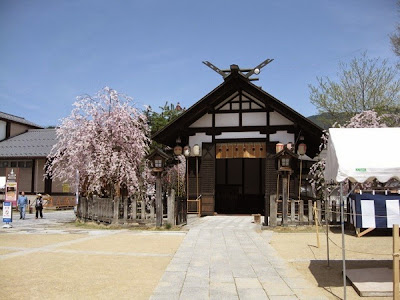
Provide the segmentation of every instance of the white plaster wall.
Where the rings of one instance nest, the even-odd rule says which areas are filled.
[[[189,145],[191,148],[192,149],[195,144],[197,144],[201,147],[199,148],[202,149],[202,143],[211,143],[212,141],[212,136],[208,136],[204,133],[196,133],[195,136],[190,136],[189,139]]]
[[[212,127],[212,114],[205,114],[199,119],[193,123],[188,127],[192,128],[207,127]]]
[[[288,119],[280,114],[276,112],[271,112],[270,115],[270,125],[291,125],[294,123]]]
[[[261,134],[257,131],[254,131],[250,132],[224,132],[220,135],[216,135],[215,138],[218,139],[233,139],[252,138],[266,138],[266,134]]]
[[[0,141],[6,138],[6,124],[8,124],[4,121],[0,120]]]
[[[277,131],[277,133],[273,134],[270,135],[270,141],[273,142],[279,142],[285,144],[286,144],[290,142],[294,143],[295,142],[293,133],[287,133],[287,131]]]
[[[239,126],[239,114],[237,113],[226,113],[224,114],[216,114],[215,117],[215,123],[216,127],[235,126]]]
[[[243,113],[242,116],[242,125],[245,126],[266,126],[266,113],[264,112],[256,112],[252,113]]]

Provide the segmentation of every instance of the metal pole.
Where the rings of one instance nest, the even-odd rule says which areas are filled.
[[[327,192],[327,191],[326,187],[324,192],[325,198],[325,215],[326,231],[327,249],[327,259],[328,267],[330,267],[330,263],[329,248],[329,204]]]
[[[341,181],[340,186],[340,192],[341,220],[342,240],[342,250],[343,270],[343,282],[344,294],[344,298],[342,299],[346,300],[346,268],[345,249],[344,222],[344,208],[343,189],[343,184]]]
[[[393,224],[393,298],[394,300],[398,300],[400,299],[399,290],[399,225],[397,224]]]

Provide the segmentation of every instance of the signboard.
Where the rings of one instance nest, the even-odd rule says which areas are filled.
[[[4,202],[3,205],[3,222],[8,223],[12,222],[12,203],[10,202]]]
[[[70,191],[70,185],[67,183],[63,183],[62,185],[62,189],[63,193],[69,193]]]
[[[17,199],[17,183],[15,182],[6,182],[6,195],[5,200],[8,201],[16,201]]]
[[[13,206],[17,206],[16,205],[18,194],[18,188],[19,172],[19,168],[6,168],[6,186],[5,197],[5,201],[11,201]]]

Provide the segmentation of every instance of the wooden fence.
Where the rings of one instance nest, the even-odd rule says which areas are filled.
[[[80,197],[78,203],[76,212],[78,219],[85,221],[92,221],[104,223],[129,224],[135,223],[142,224],[150,224],[155,223],[156,217],[155,201],[138,201],[129,197],[111,199],[94,196],[90,198]],[[186,200],[182,202],[182,199],[173,199],[175,203],[173,208],[175,221],[173,225],[178,225],[186,223],[187,220],[186,215]]]
[[[309,200],[304,200],[288,199],[286,206],[285,208],[282,200],[276,200],[276,195],[271,195],[270,200],[270,226],[287,225],[310,225],[315,224],[314,210],[313,209],[315,202],[319,222],[325,222],[327,219],[330,225],[340,225],[340,203],[336,200],[325,200],[327,201],[313,199]],[[345,212],[344,221],[349,223],[349,203],[345,207]]]

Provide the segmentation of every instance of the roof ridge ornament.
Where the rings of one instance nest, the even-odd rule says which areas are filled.
[[[275,59],[267,59],[255,67],[253,68],[240,69],[238,65],[232,64],[234,65],[231,65],[229,70],[222,70],[217,67],[213,64],[208,61],[203,61],[203,65],[204,64],[219,74],[223,77],[223,79],[227,78],[230,74],[235,73],[239,73],[243,76],[251,81],[259,80],[259,78],[250,78],[250,76],[259,74],[261,69],[274,60]]]

